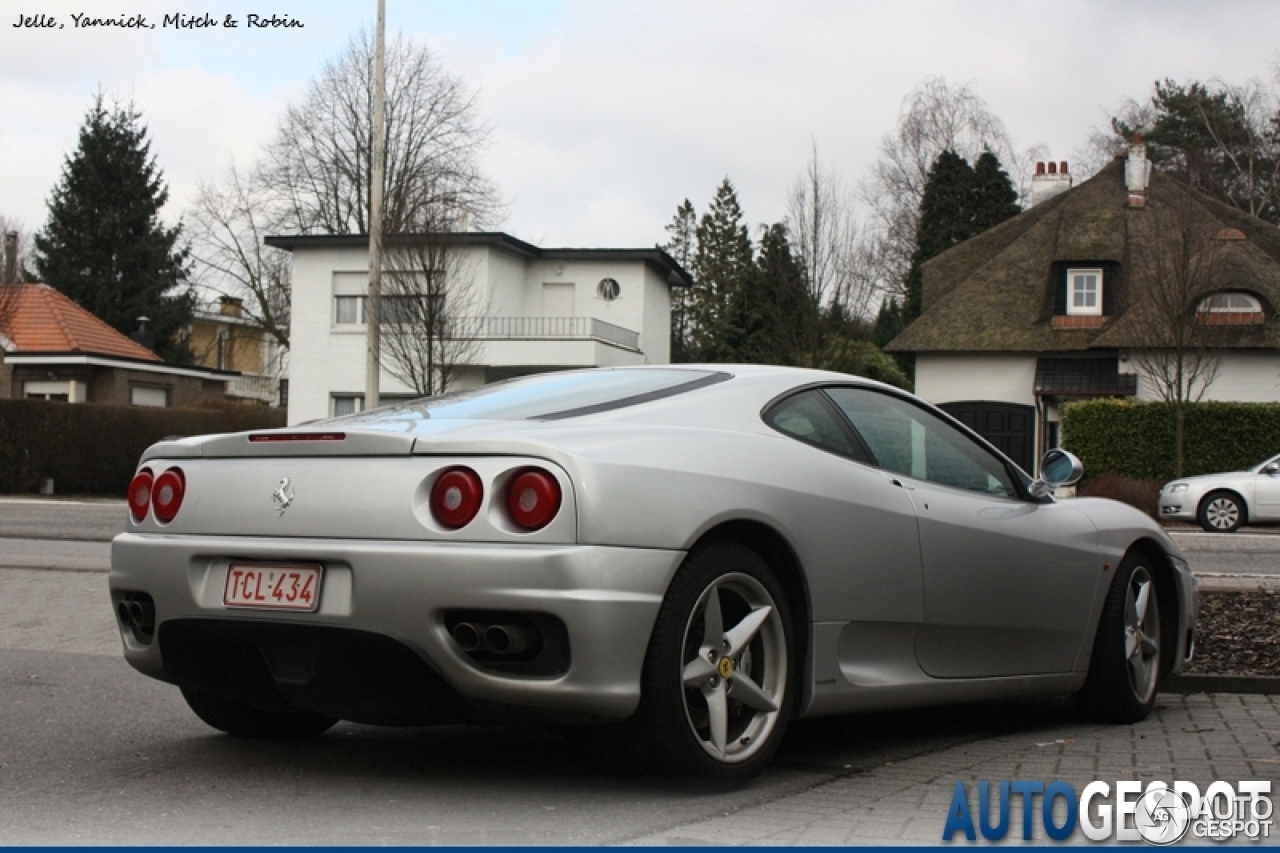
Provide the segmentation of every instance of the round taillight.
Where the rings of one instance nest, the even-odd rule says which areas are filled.
[[[170,522],[180,510],[185,493],[185,476],[180,468],[170,468],[156,478],[152,487],[152,506],[157,520],[163,523]]]
[[[561,491],[557,480],[549,473],[540,469],[527,469],[513,478],[508,488],[507,505],[509,515],[518,526],[526,530],[533,531],[545,527],[558,513],[561,503]]]
[[[430,496],[430,509],[438,523],[447,528],[456,529],[463,527],[472,521],[480,510],[483,496],[483,484],[478,474],[467,467],[456,467],[445,471],[436,481],[432,488]]]
[[[150,505],[153,487],[154,477],[150,469],[144,468],[135,474],[128,487],[128,503],[131,517],[136,522],[144,521]]]

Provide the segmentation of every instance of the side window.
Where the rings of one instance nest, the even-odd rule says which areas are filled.
[[[765,412],[764,420],[773,428],[789,436],[820,448],[862,461],[868,461],[860,448],[856,448],[836,414],[818,391],[806,391],[785,399]]]
[[[829,388],[826,392],[849,419],[869,449],[877,465],[890,471],[946,486],[998,496],[1015,497],[1018,493],[1002,461],[966,435],[924,409],[892,395],[857,388]]]

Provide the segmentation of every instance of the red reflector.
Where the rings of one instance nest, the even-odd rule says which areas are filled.
[[[433,485],[430,496],[430,508],[437,522],[446,528],[455,529],[461,528],[472,521],[479,511],[483,496],[483,484],[478,474],[467,467],[455,467],[443,472]]]
[[[518,526],[531,531],[543,528],[556,516],[561,504],[561,492],[558,482],[550,473],[540,469],[528,469],[514,477],[508,488],[507,506],[510,516]]]
[[[185,493],[185,476],[181,470],[175,467],[167,470],[156,478],[152,488],[152,506],[157,520],[163,523],[171,521],[177,514],[180,509]]]
[[[128,488],[128,503],[131,516],[135,522],[141,522],[146,516],[151,500],[154,478],[150,469],[144,467],[132,479]]]
[[[249,442],[254,443],[310,441],[341,441],[345,439],[345,432],[330,432],[328,433],[271,433],[253,434],[249,436]]]

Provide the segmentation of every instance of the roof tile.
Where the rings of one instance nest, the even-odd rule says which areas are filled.
[[[9,285],[17,289],[11,310],[6,311],[7,317],[0,318],[0,332],[11,341],[17,353],[78,353],[138,359],[157,362],[163,361],[155,353],[127,337],[50,286],[42,284]]]

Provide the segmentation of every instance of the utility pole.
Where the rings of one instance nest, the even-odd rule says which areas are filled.
[[[381,289],[383,194],[385,143],[385,0],[378,0],[376,36],[371,177],[369,223],[369,266],[366,314],[367,336],[367,352],[364,409],[371,409],[379,406]]]

